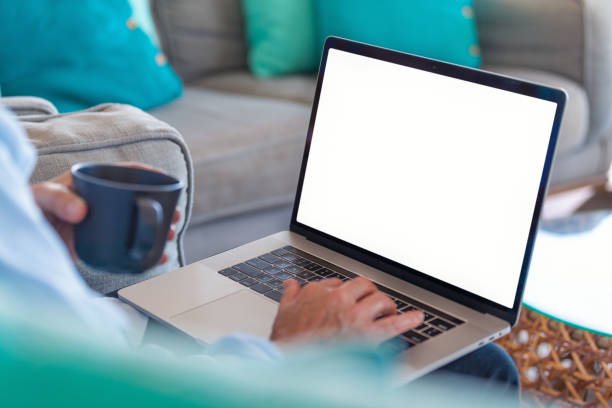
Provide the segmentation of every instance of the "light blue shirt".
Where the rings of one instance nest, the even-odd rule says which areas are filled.
[[[125,345],[129,345],[130,317],[123,309],[110,302],[100,301],[100,296],[90,290],[77,271],[64,244],[44,216],[34,201],[29,184],[29,178],[36,162],[36,154],[23,129],[4,108],[0,105],[0,307],[19,315],[20,318],[31,319],[55,328],[59,325],[65,325],[84,335],[107,339]],[[282,355],[273,343],[253,336],[236,334],[219,340],[208,349],[210,354],[233,354],[237,356],[261,359],[277,359]]]

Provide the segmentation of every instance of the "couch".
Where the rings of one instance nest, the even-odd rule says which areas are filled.
[[[192,153],[196,186],[191,232],[195,238],[191,243],[193,260],[224,248],[212,244],[223,230],[239,231],[231,217],[249,212],[249,217],[241,217],[240,222],[261,225],[255,218],[263,216],[278,229],[287,224],[298,173],[316,79],[314,75],[297,75],[271,79],[257,79],[248,70],[243,18],[240,0],[151,0],[152,10],[163,49],[176,70],[186,83],[183,98],[150,112],[180,130]],[[563,88],[568,92],[569,98],[563,123],[551,183],[551,191],[566,189],[585,184],[605,182],[612,155],[612,51],[612,2],[597,0],[475,0],[474,10],[480,37],[483,69]],[[246,238],[234,232],[234,238],[226,240],[225,247],[245,242]],[[260,227],[260,233],[244,228],[250,239],[274,230]],[[206,229],[195,230],[204,225],[217,235],[206,234]]]
[[[151,6],[162,48],[185,84],[182,98],[148,112],[178,130],[191,153],[193,164],[193,211],[185,242],[187,254],[185,260],[190,262],[286,227],[296,184],[316,80],[315,75],[296,75],[267,80],[255,78],[247,69],[247,48],[240,0],[151,0]],[[564,88],[569,95],[550,186],[555,190],[605,181],[612,155],[610,140],[612,131],[612,59],[612,2],[597,0],[475,0],[474,12],[478,27],[484,69]],[[50,177],[53,173],[37,173],[41,178]]]

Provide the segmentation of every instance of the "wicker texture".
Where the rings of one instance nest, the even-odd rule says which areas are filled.
[[[509,335],[499,340],[498,344],[506,349],[514,360],[520,372],[523,391],[523,402],[539,406],[547,406],[553,404],[587,407],[612,407],[612,338],[593,334],[587,331],[577,329],[546,317],[532,310],[524,308],[518,324]]]

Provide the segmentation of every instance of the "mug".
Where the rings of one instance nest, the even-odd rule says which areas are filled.
[[[90,163],[82,163],[71,166],[71,172],[75,190],[88,204],[88,211],[84,221],[75,226],[75,250],[80,259],[93,268],[115,273],[139,273],[156,265],[163,254],[176,206],[181,192],[184,186],[180,180],[165,174],[145,169],[108,164]]]

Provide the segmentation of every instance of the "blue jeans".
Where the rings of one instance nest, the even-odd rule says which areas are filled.
[[[489,344],[409,384],[406,389],[416,392],[419,397],[419,405],[428,406],[447,405],[451,402],[453,406],[519,407],[520,403],[519,388],[520,379],[518,371],[511,357],[500,347],[495,344]]]

